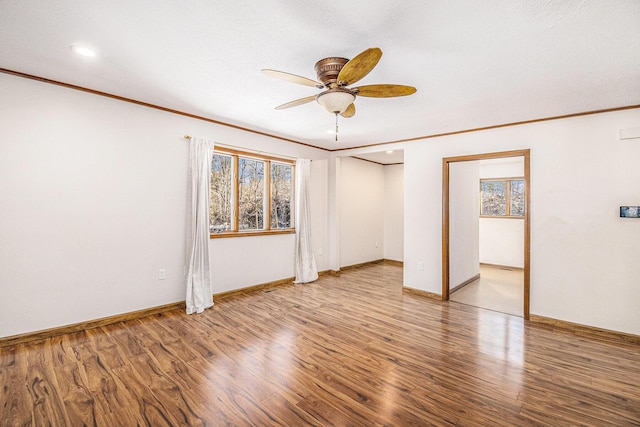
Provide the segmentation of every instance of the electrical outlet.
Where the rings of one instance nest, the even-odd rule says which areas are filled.
[[[159,269],[158,272],[158,280],[162,280],[166,279],[166,270],[164,269]]]
[[[323,250],[320,246],[320,248],[318,248],[318,255],[321,256],[323,255]]]
[[[419,271],[423,271],[424,269],[424,262],[418,262],[418,269]]]

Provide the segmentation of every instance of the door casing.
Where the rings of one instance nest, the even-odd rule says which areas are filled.
[[[530,316],[530,213],[531,209],[530,196],[530,149],[520,150],[476,154],[461,156],[443,158],[442,199],[442,301],[448,301],[450,294],[450,280],[449,213],[449,192],[450,164],[458,162],[472,161],[513,157],[524,157],[525,201],[524,232],[524,288],[523,317],[528,320]]]

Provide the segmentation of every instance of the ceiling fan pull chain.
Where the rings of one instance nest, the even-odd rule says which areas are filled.
[[[336,111],[335,115],[336,119],[335,136],[335,140],[337,143],[338,139],[338,114]]]

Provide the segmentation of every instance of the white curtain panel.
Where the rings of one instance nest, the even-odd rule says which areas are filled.
[[[310,203],[310,169],[311,161],[308,159],[297,159],[296,164],[296,216],[295,220],[296,234],[295,261],[295,279],[294,283],[305,283],[312,282],[318,279],[318,274],[314,255],[311,242]]]
[[[189,178],[190,183],[189,204],[190,211],[187,227],[187,246],[188,268],[186,298],[186,314],[199,313],[214,305],[213,301],[209,262],[209,254],[210,178],[214,144],[208,140],[192,137],[190,144],[190,155]]]

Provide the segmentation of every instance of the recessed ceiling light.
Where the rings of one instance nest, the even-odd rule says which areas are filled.
[[[393,150],[389,150],[385,152],[388,154],[392,154],[393,152]]]
[[[70,48],[72,51],[80,55],[87,57],[95,57],[96,55],[95,51],[87,47],[78,45],[71,45]]]

